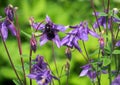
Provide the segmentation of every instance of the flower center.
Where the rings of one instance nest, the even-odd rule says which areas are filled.
[[[49,40],[51,40],[56,37],[55,36],[54,30],[53,30],[51,25],[47,23],[45,26],[45,32],[47,35],[47,39]]]

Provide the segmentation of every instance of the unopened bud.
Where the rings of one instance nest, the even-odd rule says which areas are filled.
[[[67,61],[65,65],[65,70],[68,74],[69,73],[70,67],[70,65],[68,61]]]
[[[67,56],[68,60],[71,60],[71,51],[69,47],[68,47],[65,52],[66,56]]]
[[[104,38],[100,37],[99,40],[100,48],[103,49],[104,47]]]
[[[32,25],[34,22],[34,17],[30,17],[29,20],[30,25]]]
[[[115,13],[116,15],[119,11],[119,9],[117,8],[113,8],[114,15]]]
[[[30,40],[31,49],[35,52],[36,52],[37,45],[37,41],[33,35],[32,38]]]

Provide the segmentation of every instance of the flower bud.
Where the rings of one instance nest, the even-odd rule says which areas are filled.
[[[103,49],[104,49],[104,38],[100,37],[99,40],[100,48]]]
[[[71,60],[71,51],[69,47],[68,47],[65,52],[66,56],[67,56],[68,60]]]
[[[113,8],[114,15],[115,13],[116,15],[119,11],[119,9],[117,8]]]
[[[37,45],[37,41],[33,35],[32,38],[30,40],[31,49],[35,52],[36,52]]]

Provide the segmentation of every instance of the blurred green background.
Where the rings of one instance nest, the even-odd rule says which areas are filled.
[[[47,15],[49,15],[53,22],[57,24],[69,25],[73,25],[78,24],[82,21],[89,21],[87,22],[91,25],[95,21],[95,17],[93,16],[92,15],[93,9],[92,9],[90,4],[90,0],[0,0],[0,14],[1,16],[5,16],[4,12],[4,8],[9,4],[11,4],[14,6],[18,7],[18,10],[17,10],[20,28],[23,31],[31,35],[32,33],[31,26],[30,28],[29,21],[29,17],[33,16],[36,19],[34,20],[39,22],[46,18],[44,17]],[[72,52],[71,68],[71,72],[69,80],[69,85],[92,85],[89,78],[88,77],[84,77],[80,78],[79,75],[81,71],[81,70],[80,66],[84,65],[86,62],[77,50],[76,50]],[[0,85],[15,85],[12,83],[12,79],[16,79],[14,78],[16,77],[12,69],[10,64],[1,39],[0,40]],[[15,65],[16,66],[19,73],[21,74],[20,71],[21,71],[20,64],[20,57],[18,51],[16,39],[15,37],[11,36],[11,34],[9,32],[9,36],[6,42],[11,56]],[[39,54],[45,57],[49,63],[53,71],[55,72],[55,69],[54,64],[52,59],[51,48],[52,50],[51,43],[52,42],[49,42],[43,46],[40,47],[39,44],[39,39],[38,42],[38,48],[37,52],[33,54],[32,58],[34,59],[35,58],[37,54]],[[63,47],[62,46],[59,50],[55,45],[55,54],[59,71],[59,73],[61,68],[66,62],[65,49],[67,48]],[[29,57],[28,58],[29,52],[29,38],[22,33],[21,34],[21,38],[22,42],[23,54],[26,56],[23,56],[26,64],[26,73],[28,74],[27,68],[28,69],[27,65]],[[94,38],[89,37],[89,40],[85,43],[87,48],[87,50],[89,53],[93,53],[97,48],[98,44],[98,40]],[[94,0],[94,3],[97,11],[103,11],[103,7],[102,0]],[[120,0],[111,0],[111,9],[115,7],[118,8],[120,8]],[[108,82],[105,81],[108,79],[107,75],[102,75],[102,85],[108,85]],[[61,78],[62,84],[63,85],[67,84],[66,83],[66,77],[62,77],[64,78]],[[80,45],[83,50],[82,42],[79,42]],[[103,0],[105,1],[105,5],[107,5],[107,0]],[[91,43],[92,40],[95,43]],[[94,55],[90,57],[95,57]],[[58,84],[56,80],[56,85]]]

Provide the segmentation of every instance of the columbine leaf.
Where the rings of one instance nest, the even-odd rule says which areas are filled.
[[[91,57],[97,55],[99,53],[99,49],[96,50],[92,53],[89,55]]]
[[[106,66],[110,64],[111,62],[110,58],[106,58],[106,55],[104,59],[103,57],[103,66]]]
[[[16,79],[16,81],[14,78],[13,83],[14,81],[15,85],[21,85],[21,82],[20,84],[19,80]]]
[[[109,48],[106,47],[104,48],[105,54],[110,54],[110,52],[111,52]]]
[[[103,12],[101,12],[100,11],[99,16],[107,16],[109,15]]]
[[[31,35],[23,31],[20,32],[29,38],[31,38]]]
[[[118,16],[118,15],[115,14],[112,16],[118,19],[120,19]]]
[[[114,54],[120,54],[120,50],[115,50],[111,53]]]

